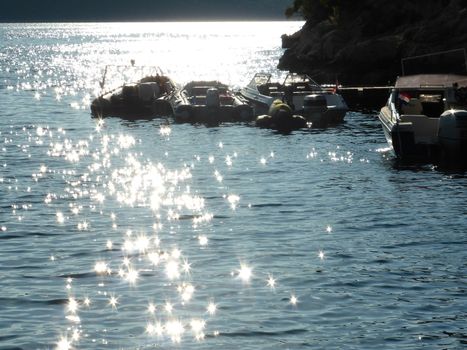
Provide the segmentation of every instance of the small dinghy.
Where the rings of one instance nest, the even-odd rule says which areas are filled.
[[[290,132],[290,131],[308,127],[307,120],[302,116],[298,115],[294,115],[291,107],[281,101],[282,100],[277,99],[272,103],[267,115],[261,115],[257,117],[256,122],[256,126],[263,128],[268,128],[283,132]]]

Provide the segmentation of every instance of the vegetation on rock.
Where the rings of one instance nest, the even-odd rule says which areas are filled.
[[[467,0],[361,0],[357,1],[341,0],[296,0],[286,11],[286,16],[291,17],[297,15],[305,19],[305,24],[300,31],[289,36],[283,36],[283,47],[287,48],[277,67],[287,70],[307,72],[320,81],[332,81],[336,79],[347,84],[390,84],[400,73],[400,64],[401,58],[460,48],[467,48]]]

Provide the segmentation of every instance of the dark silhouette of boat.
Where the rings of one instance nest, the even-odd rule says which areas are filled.
[[[239,122],[251,121],[254,117],[252,108],[246,99],[232,91],[227,85],[217,81],[192,81],[187,84],[178,92],[174,94],[171,100],[175,122],[206,123]]]
[[[171,106],[169,102],[170,98],[176,91],[176,84],[157,67],[155,67],[156,74],[146,76],[134,82],[125,84],[109,91],[105,92],[92,101],[91,106],[91,112],[94,117],[103,117],[114,116],[132,119],[172,115]],[[106,67],[101,85],[102,89],[105,84],[105,79],[108,67]]]

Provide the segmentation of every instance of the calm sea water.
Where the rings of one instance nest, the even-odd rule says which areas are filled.
[[[389,152],[375,114],[348,113],[342,125],[284,135],[246,125],[223,125],[216,127],[172,123],[165,119],[131,122],[115,118],[101,122],[90,118],[89,102],[96,94],[105,64],[126,65],[133,58],[139,65],[158,65],[180,84],[193,79],[218,79],[237,87],[246,84],[256,71],[273,71],[281,54],[280,35],[298,30],[301,22],[270,22],[262,23],[0,24],[0,287],[0,349],[412,349],[462,349],[467,345],[467,199],[465,171],[445,171],[429,164],[400,166]]]

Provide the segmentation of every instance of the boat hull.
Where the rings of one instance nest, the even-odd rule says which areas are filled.
[[[412,123],[402,122],[398,122],[392,118],[391,112],[388,107],[383,107],[379,115],[379,117],[386,140],[397,158],[411,160],[435,159],[439,157],[440,151],[439,143],[421,143],[416,141],[415,131]]]
[[[105,93],[93,100],[91,104],[91,115],[98,118],[113,116],[128,119],[137,119],[171,115],[173,111],[169,102],[170,97],[176,91],[176,86],[168,77],[156,75],[158,76],[148,76],[135,83],[127,84]]]
[[[196,105],[196,106],[185,104],[187,105],[179,105],[174,112],[174,121],[181,123],[202,123],[213,124],[229,122],[247,122],[253,120],[253,112],[249,106],[208,106]]]
[[[301,115],[315,127],[318,127],[339,124],[343,122],[347,112],[347,108],[333,108],[332,106],[321,112],[310,112],[302,109],[301,111],[294,111],[299,115]]]
[[[116,116],[116,117],[133,118],[152,117],[157,115],[154,109],[153,103],[144,103],[141,101],[136,100],[134,101],[113,101],[105,97],[99,97],[92,102],[91,107],[91,112],[92,116],[98,118]]]
[[[257,116],[261,115],[265,115],[268,113],[271,106],[275,99],[274,97],[259,94],[257,90],[247,86],[240,91],[241,96],[247,100],[249,105],[252,106],[254,115]]]

